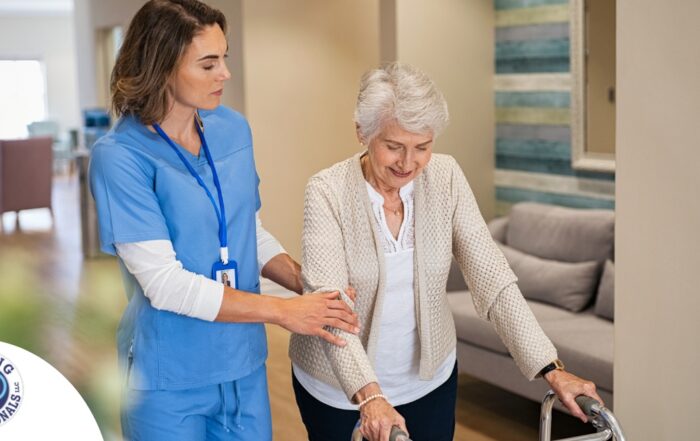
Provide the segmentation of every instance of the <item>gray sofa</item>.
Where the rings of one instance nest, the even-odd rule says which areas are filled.
[[[513,206],[508,217],[494,219],[489,225],[490,230],[519,279],[518,284],[534,314],[545,332],[553,342],[569,371],[596,383],[599,393],[608,406],[612,406],[613,382],[613,294],[614,269],[613,258],[614,232],[614,213],[609,210],[584,210],[532,203],[520,203]],[[448,298],[455,320],[457,335],[457,354],[460,371],[535,401],[540,402],[549,386],[542,380],[528,381],[520,372],[490,323],[478,318],[466,285],[454,263],[448,282]]]

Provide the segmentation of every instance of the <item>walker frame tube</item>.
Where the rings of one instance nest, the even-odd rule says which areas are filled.
[[[557,441],[605,441],[611,439],[615,441],[625,441],[620,424],[610,410],[601,405],[597,400],[584,396],[578,396],[576,401],[586,415],[590,416],[590,422],[598,429],[597,433],[562,439]],[[540,430],[539,441],[551,441],[552,410],[556,394],[550,390],[545,396],[542,403],[540,417]]]

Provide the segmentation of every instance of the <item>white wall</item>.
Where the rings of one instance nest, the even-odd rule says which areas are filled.
[[[0,15],[0,59],[37,59],[44,62],[47,78],[48,118],[59,122],[62,131],[79,127],[81,123],[77,97],[76,60],[73,33],[73,18],[68,15],[35,16],[19,15]]]
[[[98,30],[102,28],[108,28],[118,26],[126,26],[133,15],[145,1],[139,0],[122,0],[118,1],[102,0],[74,0],[75,34],[78,57],[79,103],[81,109],[106,105],[99,99],[97,71],[97,53],[96,42]]]
[[[435,151],[450,154],[455,157],[467,176],[483,215],[488,219],[494,215],[494,147],[495,113],[493,95],[494,55],[494,9],[491,1],[477,0],[382,0],[390,5],[395,2],[396,15],[393,20],[384,16],[389,6],[382,7],[383,25],[396,29],[396,59],[416,66],[428,74],[437,84],[445,96],[450,109],[451,123],[443,135],[436,142]],[[382,48],[391,48],[391,44],[383,43]],[[387,38],[387,34],[382,32],[382,39]]]
[[[395,58],[415,64],[433,77],[445,94],[450,106],[453,123],[438,141],[437,150],[454,155],[467,174],[483,213],[488,219],[493,213],[494,114],[492,86],[493,74],[493,8],[491,2],[480,0],[437,0],[433,3],[414,0],[299,0],[292,2],[285,0],[210,0],[210,5],[221,8],[229,21],[230,66],[233,76],[223,102],[246,114],[253,129],[258,169],[261,177],[262,217],[266,227],[278,237],[292,255],[299,257],[304,185],[312,174],[358,151],[352,118],[359,79],[363,72],[378,65],[381,59]],[[143,2],[139,0],[121,2],[76,0],[79,39],[85,47],[81,52],[81,105],[95,105],[97,98],[94,77],[94,49],[89,46],[98,27],[125,24]]]
[[[615,411],[625,429],[628,438],[636,441],[681,440],[696,440],[700,438],[700,387],[697,382],[700,369],[700,298],[697,275],[700,264],[700,127],[697,120],[700,113],[700,49],[697,43],[700,39],[700,3],[695,0],[660,2],[656,0],[618,0],[617,38],[618,42],[617,76],[618,98],[616,198],[617,204],[616,240]]]
[[[79,99],[81,109],[91,107],[108,105],[100,96],[98,90],[100,82],[109,81],[105,78],[98,79],[96,38],[100,29],[122,26],[126,29],[132,17],[145,2],[145,0],[74,0],[75,29],[78,57]],[[227,36],[229,44],[229,67],[232,73],[232,78],[223,97],[224,104],[239,109],[244,108],[242,61],[242,45],[241,0],[209,0],[208,4],[221,10],[227,19],[229,29]]]
[[[293,256],[300,257],[300,240],[303,217],[303,195],[306,182],[311,175],[359,151],[360,147],[355,137],[353,114],[360,76],[366,70],[376,66],[379,61],[378,0],[265,0],[245,0],[243,6],[246,113],[253,129],[257,166],[261,178],[262,218],[267,228],[276,235]]]

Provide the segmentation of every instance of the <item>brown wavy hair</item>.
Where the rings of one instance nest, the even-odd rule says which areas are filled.
[[[112,72],[110,86],[113,112],[116,116],[131,115],[138,117],[143,124],[151,124],[162,121],[169,110],[168,81],[174,73],[187,47],[198,33],[208,26],[218,24],[226,34],[226,21],[223,13],[197,0],[150,0],[136,13],[130,24]]]

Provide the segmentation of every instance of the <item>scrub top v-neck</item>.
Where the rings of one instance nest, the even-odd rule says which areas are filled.
[[[93,148],[90,167],[91,185],[96,201],[102,250],[111,254],[116,254],[114,244],[153,240],[171,240],[178,260],[186,270],[210,277],[213,262],[220,260],[219,220],[206,193],[168,143],[133,117],[123,117]],[[265,331],[262,324],[209,322],[153,308],[133,276],[122,270],[131,289],[129,302],[118,331],[118,347],[123,368],[128,369],[129,352],[133,354],[129,377],[130,387],[136,389],[185,389],[236,380],[249,374],[264,363],[267,355]],[[223,106],[214,110],[200,112],[213,162],[218,173],[225,204],[229,257],[238,263],[239,290],[259,293],[259,276],[257,262],[255,214],[260,207],[258,188],[259,181],[255,167],[250,129],[246,120],[239,114]],[[211,168],[204,153],[196,157],[178,145],[183,156],[197,173],[212,194],[217,195]]]

